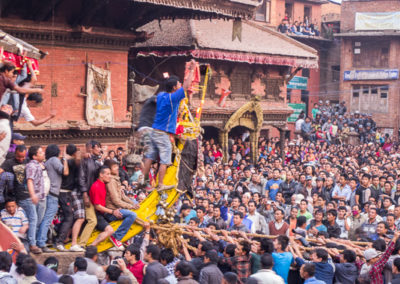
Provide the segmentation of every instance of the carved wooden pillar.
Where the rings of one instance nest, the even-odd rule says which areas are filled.
[[[250,132],[250,144],[251,152],[252,162],[255,163],[257,162],[259,153],[258,152],[258,144],[259,134],[259,130],[256,129],[256,130]]]
[[[223,162],[226,163],[228,162],[228,158],[229,152],[228,154],[229,149],[228,140],[228,131],[222,130],[221,130],[219,134],[219,140],[221,144],[223,152]]]
[[[280,137],[280,148],[282,161],[282,165],[284,165],[286,155],[284,151],[285,137],[286,130],[282,128],[277,128],[279,129]]]

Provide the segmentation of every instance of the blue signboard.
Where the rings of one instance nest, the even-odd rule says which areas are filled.
[[[307,90],[308,78],[306,77],[294,76],[291,80],[287,85],[288,90],[289,89],[306,90]]]
[[[397,80],[399,77],[399,70],[397,69],[385,69],[383,70],[358,70],[344,71],[344,81],[365,80]]]

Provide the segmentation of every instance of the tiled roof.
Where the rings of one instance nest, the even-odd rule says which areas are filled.
[[[224,16],[236,18],[240,18],[247,19],[251,18],[256,8],[260,3],[259,0],[195,0],[134,0],[135,2],[139,2],[164,6],[203,12],[208,13],[212,15]]]
[[[138,29],[140,31],[145,31],[149,34],[154,33],[153,37],[145,42],[136,44],[135,47],[141,50],[146,50],[169,47],[175,49],[184,48],[207,49],[258,54],[283,56],[301,58],[316,59],[318,58],[316,50],[272,29],[263,27],[251,22],[243,21],[242,23],[241,42],[238,38],[232,39],[233,21],[217,20],[179,20],[174,21],[170,20],[154,21]]]

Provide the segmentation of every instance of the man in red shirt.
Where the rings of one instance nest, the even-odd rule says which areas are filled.
[[[106,183],[110,182],[111,178],[111,172],[110,168],[104,166],[100,169],[99,178],[92,185],[89,192],[90,199],[95,208],[97,220],[97,230],[103,231],[91,245],[95,246],[110,236],[110,239],[117,248],[124,250],[124,248],[121,241],[136,219],[136,213],[129,210],[121,209],[113,210],[106,207],[106,196],[107,192],[106,187]],[[108,223],[119,219],[123,219],[122,223],[114,233],[113,229]]]
[[[135,244],[131,244],[126,248],[124,256],[127,262],[128,262],[127,267],[130,270],[137,280],[139,284],[141,284],[143,280],[145,270],[144,269],[145,265],[142,261],[140,255],[141,257],[140,247],[139,247]],[[145,233],[146,234],[150,234],[150,231],[147,231],[147,227]],[[148,230],[150,230],[150,227],[148,227]]]

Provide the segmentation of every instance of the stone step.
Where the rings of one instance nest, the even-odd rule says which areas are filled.
[[[38,264],[42,264],[43,265],[45,260],[49,257],[53,256],[57,258],[59,262],[58,274],[66,274],[68,270],[68,265],[69,267],[70,263],[74,262],[76,257],[82,257],[84,256],[84,252],[55,252],[53,253],[49,253],[35,254],[31,253],[31,256],[35,259]]]

